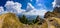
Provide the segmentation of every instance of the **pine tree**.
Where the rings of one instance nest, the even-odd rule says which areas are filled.
[[[27,24],[28,22],[28,20],[24,14],[20,20],[22,23]]]
[[[33,20],[33,22],[34,24],[38,22],[40,20],[39,16],[40,18],[39,14],[36,18],[36,19]]]

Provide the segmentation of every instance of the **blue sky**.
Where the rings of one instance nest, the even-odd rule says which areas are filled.
[[[55,0],[38,0],[38,3],[37,0],[12,0],[12,1],[21,3],[22,5],[22,9],[26,9],[28,1],[29,2],[37,9],[40,9],[40,6],[36,6],[37,4],[41,4],[46,7],[47,10],[52,10],[53,9],[52,4],[52,2]],[[7,0],[0,0],[0,6],[4,6]]]

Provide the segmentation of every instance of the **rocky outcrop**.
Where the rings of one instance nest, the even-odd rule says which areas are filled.
[[[48,26],[48,28],[60,28],[60,18],[52,17],[50,17],[46,19]]]
[[[49,12],[45,13],[44,18],[46,19],[48,26],[48,28],[60,28],[60,7],[55,7],[53,11],[52,12],[48,11]]]
[[[46,12],[44,18],[52,17],[56,17],[60,18],[60,7],[55,7],[53,11],[51,13],[50,11]]]
[[[55,7],[53,11],[53,12],[58,13],[60,13],[60,7]]]

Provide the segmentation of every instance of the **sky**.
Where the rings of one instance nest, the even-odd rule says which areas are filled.
[[[21,14],[30,15],[37,15],[44,16],[44,14],[48,11],[52,11],[53,9],[53,5],[55,5],[51,3],[53,2],[54,4],[54,0],[0,0],[0,11],[6,13],[4,12],[6,9],[6,12],[13,12],[17,14]]]
[[[43,6],[46,6],[47,10],[52,10],[53,7],[52,7],[52,3],[54,0],[12,0],[12,1],[14,1],[14,2],[18,2],[22,4],[22,9],[26,9],[27,5],[28,2],[30,2],[35,8],[40,9],[41,6],[36,6],[37,4],[42,4]],[[0,6],[4,6],[6,2],[6,1],[8,1],[8,0],[0,0]],[[10,0],[11,1],[11,0]]]

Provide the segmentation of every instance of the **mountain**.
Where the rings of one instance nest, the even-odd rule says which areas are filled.
[[[46,20],[48,24],[48,27],[51,28],[60,28],[60,7],[55,7],[53,11],[51,12],[49,11],[45,13],[44,17]]]
[[[55,7],[53,11],[51,13],[50,11],[46,12],[44,18],[52,17],[56,17],[60,18],[60,7]]]
[[[60,7],[55,7],[53,11],[53,12],[58,13],[60,13]]]

